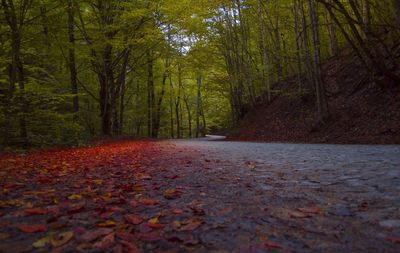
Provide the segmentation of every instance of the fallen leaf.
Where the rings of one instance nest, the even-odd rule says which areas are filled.
[[[114,230],[107,228],[101,228],[93,231],[89,231],[84,234],[81,238],[82,240],[86,242],[90,242],[102,236],[104,236],[109,234]]]
[[[124,241],[135,241],[137,240],[137,236],[133,234],[125,232],[123,232],[120,231],[116,233],[117,238]]]
[[[150,199],[141,199],[139,202],[144,205],[149,206],[156,205],[157,203],[157,201]]]
[[[112,220],[107,220],[109,221],[102,222],[97,224],[96,226],[101,228],[108,227],[112,227],[116,225],[116,222]]]
[[[44,209],[40,208],[30,208],[25,210],[26,215],[43,215],[47,213],[48,212]]]
[[[122,208],[115,206],[111,206],[113,207],[107,207],[106,210],[107,211],[116,213],[121,212],[125,212],[126,210]]]
[[[59,247],[64,245],[68,243],[74,237],[74,233],[72,231],[68,231],[59,234],[51,238],[51,244],[55,247]]]
[[[18,227],[20,231],[24,232],[25,233],[30,233],[43,232],[47,231],[47,229],[45,225],[39,224],[35,224],[31,225],[21,225]]]
[[[147,222],[150,224],[157,224],[159,222],[158,217],[156,217],[151,219]]]
[[[162,229],[166,226],[164,224],[160,224],[160,223],[153,224],[149,223],[148,225],[147,223],[148,227],[155,229]]]
[[[128,214],[124,216],[125,220],[134,225],[137,225],[143,222],[143,220],[140,216],[132,214]]]
[[[267,248],[274,248],[279,249],[283,248],[282,246],[274,242],[268,241],[264,243],[264,246]]]
[[[72,200],[79,200],[83,198],[83,196],[79,194],[73,194],[67,197],[69,198],[67,199]]]
[[[314,214],[318,214],[322,211],[321,208],[317,207],[305,207],[303,208],[298,208],[298,211],[305,213]]]
[[[159,221],[158,217],[157,217],[150,219],[147,224],[148,227],[155,229],[161,229],[165,227],[165,225],[164,224],[160,224]]]
[[[190,219],[183,222],[182,223],[186,225],[182,225],[179,230],[184,231],[191,231],[196,229],[201,226],[204,222],[203,220],[195,219]]]
[[[301,212],[296,211],[292,211],[290,212],[289,213],[290,217],[293,218],[309,218],[310,216],[309,214]]]
[[[11,237],[11,235],[4,233],[0,233],[0,240],[5,240]]]
[[[50,243],[50,238],[51,237],[48,236],[44,237],[38,240],[31,245],[35,248],[42,248],[46,246],[46,245]]]
[[[192,206],[190,207],[194,214],[199,215],[205,215],[205,211],[201,208],[197,206]]]
[[[80,204],[73,205],[69,208],[68,213],[69,214],[74,214],[82,212],[85,208],[85,204],[84,203],[80,203]]]
[[[143,173],[137,173],[133,176],[138,180],[151,180],[152,178],[151,176]]]
[[[181,209],[180,209],[174,208],[176,209],[172,209],[172,213],[175,214],[180,215],[178,214],[183,214],[184,211]]]
[[[123,246],[126,252],[133,253],[140,253],[142,252],[138,247],[131,243],[126,241],[121,240],[119,243]]]
[[[390,236],[386,238],[386,240],[391,242],[394,243],[400,244],[400,237],[392,236]]]
[[[110,248],[115,242],[115,233],[111,233],[107,235],[101,240],[102,241],[97,242],[93,245],[95,248],[104,249]]]
[[[167,199],[175,199],[179,197],[180,197],[181,193],[181,192],[175,189],[168,189],[164,191],[163,196]]]
[[[193,246],[199,243],[199,240],[193,237],[193,235],[187,234],[174,234],[167,236],[166,240],[173,242],[182,242],[186,245],[189,246]]]

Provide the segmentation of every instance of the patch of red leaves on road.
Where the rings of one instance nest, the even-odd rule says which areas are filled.
[[[161,151],[167,156],[174,152],[172,145],[167,148],[153,147],[155,142],[139,141],[124,141],[116,143],[110,143],[92,147],[47,151],[37,151],[22,155],[3,155],[0,159],[1,196],[0,201],[0,237],[5,240],[2,244],[6,247],[17,244],[22,251],[31,251],[34,247],[46,250],[57,249],[61,251],[84,251],[98,249],[105,251],[124,252],[141,252],[145,242],[161,242],[161,248],[175,248],[162,234],[163,229],[174,230],[168,222],[164,222],[168,213],[174,220],[177,215],[186,215],[184,211],[177,212],[180,208],[165,203],[179,198],[183,193],[182,189],[168,188],[165,181],[173,181],[179,176],[164,172],[161,182],[152,180],[164,169],[154,164],[154,160]],[[197,222],[188,222],[182,226],[182,230],[196,230],[201,224]],[[0,251],[7,249],[0,245]]]

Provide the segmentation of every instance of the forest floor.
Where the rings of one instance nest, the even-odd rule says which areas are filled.
[[[400,146],[370,146],[275,144],[199,141],[123,141],[82,148],[34,152],[23,155],[3,155],[0,159],[0,252],[159,252],[212,252],[216,253],[235,252],[241,253],[282,252],[400,252]]]
[[[315,110],[316,111],[312,89],[305,85],[306,80],[302,80],[304,89],[309,91],[305,94],[299,94],[298,78],[294,76],[274,86],[273,100],[269,103],[261,102],[245,116],[241,123],[227,138],[231,140],[278,142],[354,144],[400,144],[400,83],[394,84],[384,80],[379,85],[370,81],[369,77],[351,49],[344,49],[339,56],[328,59],[322,66],[331,116],[329,122],[323,126],[316,124],[315,119]],[[400,58],[400,47],[397,53]]]

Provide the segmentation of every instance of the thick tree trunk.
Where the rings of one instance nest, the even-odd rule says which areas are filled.
[[[153,64],[153,60],[152,51],[149,49],[147,52],[147,70],[148,74],[147,87],[147,123],[148,137],[150,137],[153,135],[152,132],[152,128],[154,109],[154,96],[155,98],[154,89],[154,83]]]
[[[114,109],[111,97],[111,91],[114,85],[114,80],[112,64],[112,45],[106,45],[104,49],[103,55],[104,63],[103,70],[101,74],[100,85],[100,102],[102,129],[102,135],[107,136],[112,136],[112,120]]]
[[[167,58],[165,61],[165,70],[163,74],[161,90],[157,103],[155,107],[155,114],[153,115],[152,128],[152,137],[154,138],[158,138],[159,134],[161,118],[162,103],[165,95],[166,85],[167,79],[169,76],[169,72],[170,60],[167,56]]]

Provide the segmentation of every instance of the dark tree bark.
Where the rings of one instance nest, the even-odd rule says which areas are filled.
[[[147,52],[147,69],[148,73],[147,88],[147,123],[148,137],[149,137],[153,136],[152,129],[153,129],[152,125],[153,121],[154,108],[155,106],[154,101],[155,103],[154,96],[155,98],[154,89],[154,83],[153,64],[153,60],[152,51],[149,49]]]
[[[308,0],[309,5],[309,9],[311,20],[312,33],[314,50],[313,74],[316,94],[317,100],[317,118],[320,123],[325,124],[329,117],[328,103],[326,97],[325,86],[322,75],[321,69],[320,42],[318,26],[318,20],[315,3],[315,0]]]
[[[20,9],[21,13],[18,15],[16,10],[15,5],[13,0],[2,0],[2,5],[4,12],[6,21],[11,31],[11,45],[12,43],[11,54],[12,62],[10,68],[9,74],[10,84],[10,89],[15,91],[16,83],[18,83],[19,92],[18,96],[19,110],[19,122],[20,130],[19,128],[20,142],[21,146],[25,149],[28,145],[28,135],[26,119],[27,109],[25,90],[25,77],[24,66],[21,57],[22,30],[24,25],[25,17],[27,11],[31,5],[31,1],[25,0],[20,3]]]
[[[68,26],[69,48],[69,61],[70,81],[71,92],[73,96],[72,102],[73,106],[73,112],[76,113],[79,111],[78,85],[77,76],[75,48],[75,26],[74,21],[75,11],[74,0],[69,0],[68,3]]]

